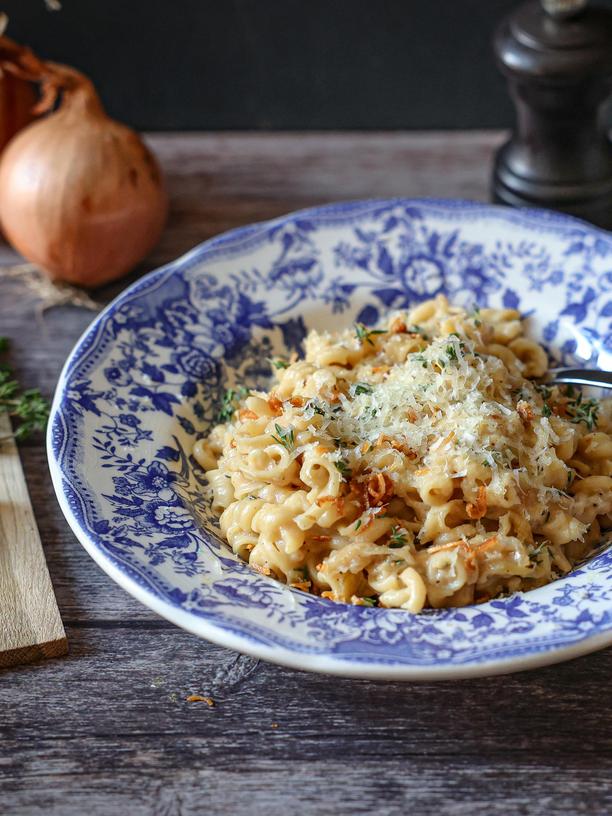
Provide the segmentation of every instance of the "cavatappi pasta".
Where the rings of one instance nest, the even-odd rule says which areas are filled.
[[[519,313],[510,309],[480,309],[469,314],[441,296],[405,312],[395,312],[373,330],[361,325],[336,333],[309,333],[304,360],[276,361],[276,381],[269,392],[249,392],[236,404],[234,391],[226,397],[226,421],[195,445],[194,456],[207,471],[214,511],[220,515],[220,528],[235,552],[260,572],[299,588],[337,601],[402,608],[416,613],[425,606],[440,607],[477,603],[505,593],[538,587],[565,573],[599,541],[612,513],[612,402],[588,400],[576,391],[538,385],[530,379],[544,376],[548,364],[544,349],[524,335]]]

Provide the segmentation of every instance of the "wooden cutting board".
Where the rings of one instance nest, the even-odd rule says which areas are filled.
[[[45,657],[55,657],[67,653],[67,640],[50,579],[17,448],[13,439],[0,441],[0,668],[33,661]],[[10,422],[5,414],[0,414],[0,440],[11,432]]]

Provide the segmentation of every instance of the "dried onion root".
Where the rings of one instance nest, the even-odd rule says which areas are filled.
[[[104,304],[93,300],[86,291],[67,283],[52,281],[42,273],[38,267],[32,264],[23,263],[10,266],[0,266],[0,278],[13,281],[26,287],[39,301],[37,310],[42,316],[49,309],[59,306],[70,305],[87,309],[96,312],[101,310]]]

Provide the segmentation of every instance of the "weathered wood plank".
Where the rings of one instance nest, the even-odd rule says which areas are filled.
[[[46,657],[57,657],[67,652],[67,641],[52,587],[17,448],[11,434],[11,424],[6,414],[0,414],[0,668],[33,661]]]
[[[181,631],[133,631],[126,627],[71,629],[71,658],[0,675],[0,709],[3,713],[0,789],[12,815],[48,812],[66,814],[127,812],[139,814],[235,813],[247,815],[298,809],[299,813],[421,813],[425,816],[523,813],[538,816],[585,813],[605,816],[611,804],[611,715],[600,698],[610,672],[610,652],[537,672],[430,686],[350,681],[282,670],[202,643]],[[215,707],[185,701],[194,692],[214,697]]]
[[[45,816],[50,813],[71,816],[87,814],[128,814],[132,816],[200,816],[203,812],[212,816],[298,813],[302,816],[320,816],[324,814],[358,814],[396,816],[417,813],[426,816],[572,816],[609,816],[612,800],[606,789],[611,767],[590,770],[579,759],[560,768],[540,757],[518,763],[463,760],[394,760],[381,763],[380,759],[295,762],[284,757],[272,760],[260,757],[247,764],[239,755],[219,768],[219,762],[200,759],[191,767],[188,759],[178,768],[160,776],[155,761],[169,746],[141,754],[112,775],[94,768],[85,772],[53,772],[53,757],[47,758],[48,744],[43,744],[45,772],[32,779],[28,789],[5,788],[11,803],[19,791],[19,801],[11,809],[10,816]],[[174,744],[175,753],[182,755],[182,742]],[[115,753],[112,743],[107,745],[108,754]],[[350,741],[344,747],[347,754],[352,750]]]
[[[595,769],[612,762],[612,712],[601,698],[609,679],[612,655],[609,651],[535,672],[438,684],[405,684],[347,680],[292,671],[233,654],[172,627],[136,628],[132,622],[105,625],[103,621],[80,627],[67,626],[71,642],[71,657],[0,674],[0,710],[2,714],[1,779],[38,773],[41,713],[45,723],[44,739],[58,744],[68,766],[92,770],[97,758],[82,750],[82,742],[103,738],[130,742],[133,752],[163,749],[166,742],[183,741],[183,756],[162,756],[158,762],[165,767],[177,767],[184,761],[217,760],[222,763],[256,758],[265,746],[268,757],[308,760],[341,758],[343,744],[350,741],[351,753],[345,759],[377,757],[381,763],[411,758],[476,757],[501,760],[545,759],[563,764],[571,758],[587,758]],[[120,770],[126,761],[124,756],[103,752],[106,770]],[[191,693],[212,696],[217,705],[185,702]]]
[[[393,196],[457,197],[488,201],[490,165],[494,150],[504,139],[503,133],[491,132],[439,132],[411,133],[334,133],[235,134],[155,134],[148,139],[167,173],[172,209],[170,226],[152,257],[157,262],[164,262],[209,236],[241,224],[277,216],[291,210],[337,200]]]

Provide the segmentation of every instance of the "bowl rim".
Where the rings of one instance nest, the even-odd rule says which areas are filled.
[[[204,260],[210,252],[225,244],[286,222],[289,218],[328,215],[331,222],[334,215],[345,215],[387,205],[442,207],[446,213],[454,209],[500,218],[504,222],[533,225],[534,218],[550,229],[557,224],[565,229],[572,226],[610,238],[610,233],[574,216],[535,208],[514,209],[506,206],[462,199],[394,197],[342,201],[301,209],[273,218],[233,228],[200,243],[174,260],[143,275],[124,289],[97,314],[75,342],[61,370],[52,403],[46,437],[48,463],[52,481],[59,505],[76,538],[92,558],[112,580],[155,613],[186,631],[217,644],[288,668],[362,679],[421,681],[460,679],[510,673],[541,667],[572,659],[612,645],[612,629],[589,634],[566,644],[532,648],[530,653],[461,664],[418,665],[414,664],[389,664],[382,661],[361,662],[353,658],[328,654],[306,654],[279,643],[273,645],[257,642],[171,604],[149,589],[138,584],[106,555],[75,515],[66,496],[62,470],[53,450],[52,439],[53,422],[60,409],[69,372],[90,338],[94,336],[102,323],[127,300],[133,298],[195,259]]]

